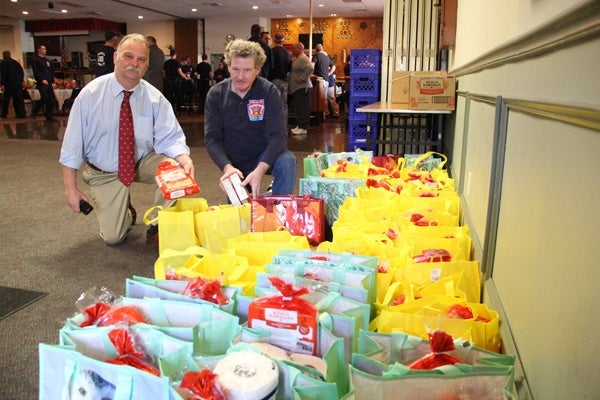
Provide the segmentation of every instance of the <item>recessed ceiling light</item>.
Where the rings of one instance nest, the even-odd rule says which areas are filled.
[[[287,16],[288,18],[293,16],[291,15],[293,14],[286,14],[286,18]]]
[[[22,11],[23,16],[24,15],[28,15],[29,14],[28,11]]]
[[[253,5],[252,7],[255,11],[256,9],[257,11],[258,7],[257,5]]]
[[[324,4],[319,4],[318,7],[324,7]]]
[[[334,13],[333,13],[329,15],[332,17],[336,17],[338,15]]]
[[[197,9],[196,8],[192,8],[191,11],[193,12],[197,12]]]
[[[140,16],[139,14],[138,19],[143,19],[144,18],[141,14]]]
[[[19,0],[11,0],[11,2],[15,3]]]
[[[68,13],[68,10],[64,9],[61,9],[61,13],[64,13],[62,14],[67,13]]]

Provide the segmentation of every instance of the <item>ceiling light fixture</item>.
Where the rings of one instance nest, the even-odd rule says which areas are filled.
[[[138,19],[143,19],[144,18],[141,14],[140,16],[139,14]]]
[[[254,5],[253,4],[252,9],[257,10],[259,8],[258,5]]]
[[[23,16],[24,15],[28,15],[30,13],[27,11],[22,11]]]
[[[193,12],[197,12],[197,9],[196,8],[192,8],[191,11]]]

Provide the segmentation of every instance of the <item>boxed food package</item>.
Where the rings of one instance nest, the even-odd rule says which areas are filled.
[[[193,177],[185,172],[183,168],[168,161],[162,161],[159,165],[155,175],[155,180],[163,195],[166,200],[171,200],[199,193],[200,189],[197,183]]]
[[[394,103],[399,103],[408,104],[409,99],[410,77],[411,72],[407,71],[395,71],[392,75],[391,102]]]
[[[402,72],[394,72],[392,76],[392,82],[391,99],[392,103],[399,103],[406,104],[408,109],[419,110],[455,110],[455,92],[456,88],[455,77],[444,71],[404,71]]]
[[[230,201],[234,206],[239,206],[243,204],[248,202],[248,194],[241,184],[241,180],[237,174],[234,174],[225,179],[222,181],[223,187],[224,187]]]

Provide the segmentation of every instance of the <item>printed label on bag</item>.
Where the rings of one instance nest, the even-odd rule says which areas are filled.
[[[433,268],[430,274],[430,281],[432,282],[436,282],[440,279],[442,272],[440,268]]]
[[[270,333],[269,343],[294,352],[316,355],[317,327],[317,322],[316,317],[309,316],[296,311],[271,308],[254,308],[249,310],[248,325],[250,328],[263,330]]]

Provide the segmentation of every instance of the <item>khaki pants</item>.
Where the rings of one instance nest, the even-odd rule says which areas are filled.
[[[119,181],[117,173],[110,173],[98,171],[86,164],[81,168],[81,175],[84,182],[90,186],[91,197],[96,213],[100,229],[100,235],[107,245],[114,245],[120,243],[124,240],[132,225],[132,216],[128,208],[130,196],[130,188],[125,186]],[[160,162],[168,158],[153,152],[138,161],[134,182],[139,182],[149,184],[155,184],[155,173]],[[161,192],[158,188],[154,200],[154,205],[164,205],[168,203],[163,197]]]

